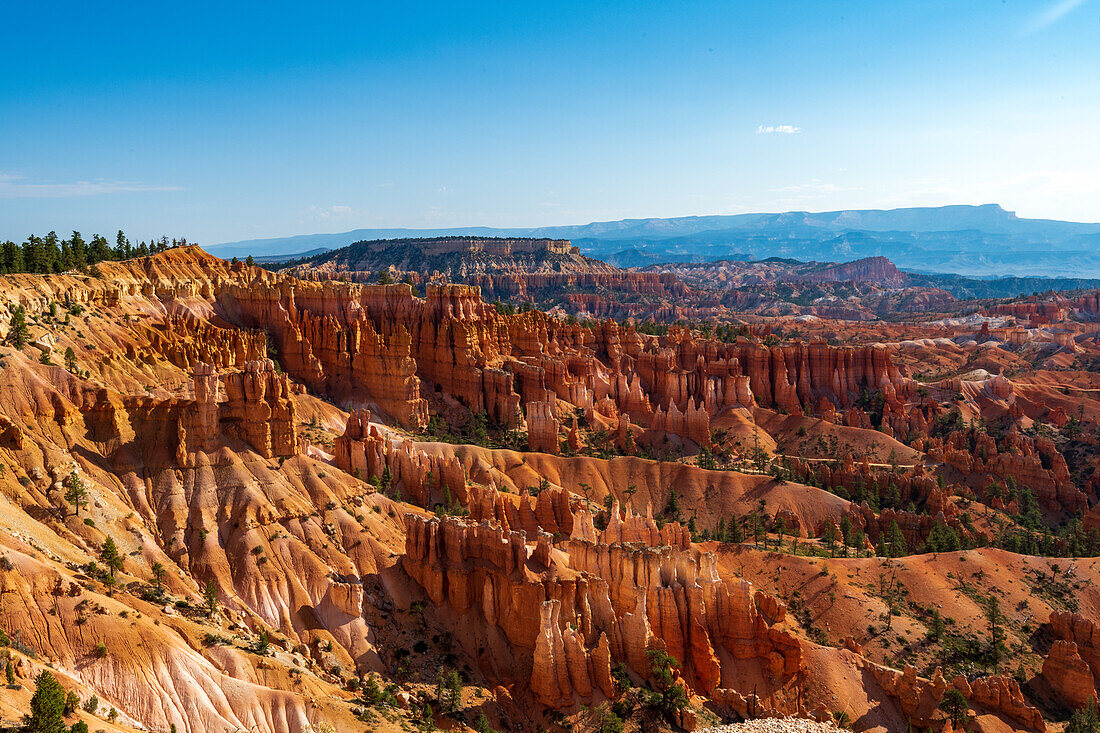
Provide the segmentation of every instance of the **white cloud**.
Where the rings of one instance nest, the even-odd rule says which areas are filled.
[[[44,181],[37,182],[28,180],[20,174],[5,172],[0,172],[0,199],[23,198],[63,198],[120,193],[162,191],[178,191],[182,188],[174,186],[160,186],[128,181],[114,181],[101,179],[63,183]]]
[[[800,127],[787,124],[783,124],[781,125],[759,125],[756,131],[757,134],[796,134],[802,131]]]
[[[1023,29],[1022,34],[1028,36],[1041,31],[1057,22],[1088,0],[1059,0],[1050,5],[1030,19]]]
[[[304,212],[305,216],[314,220],[329,220],[346,218],[353,214],[353,210],[350,206],[342,205],[335,205],[325,206],[311,205]]]

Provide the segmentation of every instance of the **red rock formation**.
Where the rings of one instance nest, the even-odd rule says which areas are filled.
[[[580,502],[567,491],[556,487],[545,488],[532,497],[527,491],[518,496],[501,494],[494,487],[473,485],[469,488],[467,507],[473,520],[480,521],[492,521],[499,524],[505,531],[520,530],[533,537],[541,530],[545,532],[571,534],[574,530],[574,511]]]
[[[1092,621],[1074,613],[1066,612],[1052,612],[1049,621],[1051,630],[1056,640],[1044,662],[1043,675],[1052,686],[1067,702],[1075,707],[1080,707],[1097,696],[1097,685],[1100,680],[1100,628]]]
[[[560,428],[560,423],[554,414],[553,405],[548,402],[530,402],[526,404],[527,410],[526,416],[528,435],[528,447],[530,451],[550,453],[556,455],[560,452],[558,435]]]
[[[651,505],[646,504],[646,515],[636,514],[631,506],[626,506],[625,513],[617,500],[612,502],[606,529],[601,532],[595,531],[591,515],[586,511],[578,513],[575,522],[574,537],[604,544],[640,544],[644,546],[667,546],[682,549],[690,549],[691,544],[690,530],[676,522],[669,522],[659,528],[653,517]]]
[[[178,315],[169,314],[166,318],[163,328],[136,327],[139,333],[148,339],[148,347],[140,347],[135,343],[127,343],[127,358],[133,361],[146,362],[154,355],[159,355],[175,365],[185,369],[194,369],[201,362],[221,369],[242,366],[247,362],[261,359],[266,356],[266,340],[263,331],[250,331],[217,327],[190,314]]]
[[[682,661],[684,678],[701,691],[715,690],[721,682],[720,646],[736,660],[759,663],[779,678],[789,678],[801,668],[801,652],[798,640],[775,626],[783,620],[784,610],[773,598],[753,592],[749,583],[720,579],[712,556],[692,550],[597,544],[582,537],[590,531],[591,521],[582,521],[569,540],[556,544],[568,559],[550,575],[538,557],[551,558],[546,550],[529,550],[525,532],[506,531],[494,523],[468,523],[452,518],[430,519],[408,514],[405,568],[435,603],[445,603],[459,613],[478,612],[486,622],[498,626],[517,649],[532,655],[532,690],[543,704],[562,706],[606,687],[604,640],[613,659],[627,664],[642,677],[650,675],[646,651],[660,646]],[[539,535],[539,545],[550,541],[547,535]]]
[[[226,374],[225,382],[226,401],[219,406],[219,422],[223,431],[247,441],[255,450],[266,458],[295,455],[298,449],[297,424],[294,402],[290,399],[291,389],[286,375],[277,373],[270,359],[245,363],[243,371]]]
[[[1041,503],[1053,511],[1064,509],[1076,510],[1084,507],[1087,502],[1085,495],[1074,485],[1065,460],[1051,439],[1039,436],[1031,437],[1011,431],[1005,438],[1005,451],[999,452],[997,443],[987,434],[974,431],[954,431],[944,440],[935,439],[927,442],[926,449],[931,458],[944,460],[965,476],[972,487],[981,488],[993,480],[1004,481],[1011,478],[1017,485],[1031,488]]]
[[[384,412],[414,427],[426,423],[426,403],[419,396],[420,385],[444,393],[506,428],[520,424],[520,401],[549,403],[557,399],[615,420],[626,412],[633,423],[709,445],[709,417],[728,407],[776,406],[795,413],[849,408],[862,391],[882,389],[892,405],[910,389],[884,348],[841,349],[820,344],[768,348],[748,343],[700,342],[681,329],[672,329],[667,337],[652,339],[608,321],[590,329],[528,313],[505,317],[482,301],[477,287],[429,285],[424,301],[412,296],[409,286],[363,286],[335,283],[289,282],[230,285],[216,293],[228,315],[246,325],[263,325],[271,331],[286,370],[315,390],[343,399],[364,394]],[[537,431],[547,427],[535,415]]]
[[[671,433],[685,437],[702,447],[711,447],[709,414],[702,408],[695,405],[694,398],[690,398],[686,410],[681,413],[674,402],[670,406],[668,412],[658,409],[653,417],[650,430],[652,435],[664,432]]]
[[[297,424],[291,386],[285,375],[276,373],[270,359],[245,363],[243,371],[226,373],[225,378],[225,400],[221,400],[221,387],[218,375],[214,368],[201,362],[196,365],[194,376],[194,401],[182,405],[182,413],[178,418],[178,458],[182,464],[193,465],[188,455],[197,451],[208,452],[216,449],[222,432],[247,443],[264,458],[293,456],[298,452]],[[171,401],[155,406],[159,410],[174,412],[181,406]]]
[[[364,480],[381,479],[388,474],[390,486],[384,488],[392,490],[406,500],[423,507],[431,507],[437,502],[445,502],[448,493],[452,501],[468,502],[464,470],[456,458],[429,454],[417,448],[410,441],[386,439],[370,419],[370,411],[357,410],[350,412],[344,433],[334,440],[334,462],[339,468]]]
[[[1026,319],[1030,320],[1041,319],[1048,323],[1064,320],[1066,303],[1058,302],[1038,302],[1030,298],[1025,301],[994,305],[984,311],[986,315],[999,315],[1012,316],[1021,320]],[[1087,306],[1089,301],[1087,296],[1080,301],[1083,306]]]
[[[1042,675],[1056,692],[1073,708],[1083,708],[1091,701],[1097,700],[1096,686],[1092,667],[1079,655],[1077,643],[1056,639],[1042,665]]]
[[[763,405],[780,407],[792,413],[812,412],[822,396],[835,406],[846,407],[852,404],[863,390],[883,390],[889,400],[895,400],[898,392],[907,390],[907,383],[892,363],[888,350],[879,347],[837,348],[822,343],[769,347],[752,344],[728,344],[710,341],[701,342],[674,328],[661,340],[662,350],[643,351],[628,340],[625,353],[634,359],[643,383],[655,396],[654,402],[663,407],[675,403],[682,411],[690,398],[712,410],[728,405],[750,406],[755,402]],[[748,377],[748,389],[738,377]]]
[[[998,675],[979,678],[969,682],[962,675],[958,676],[948,684],[944,678],[941,670],[937,668],[931,680],[918,677],[916,668],[910,665],[900,672],[876,665],[869,665],[876,680],[898,704],[912,725],[922,727],[933,725],[939,704],[950,686],[960,690],[971,704],[981,706],[1007,718],[1024,729],[1041,732],[1046,731],[1046,724],[1040,711],[1026,702],[1018,684],[1014,679]]]
[[[970,701],[999,713],[1028,730],[1045,731],[1046,725],[1040,711],[1025,701],[1018,682],[1013,678],[1002,675],[994,675],[980,678],[969,683],[969,694],[964,691]],[[968,684],[961,676],[954,681],[957,687]]]
[[[288,372],[314,389],[342,399],[365,391],[376,404],[397,420],[413,426],[423,426],[427,421],[427,405],[420,397],[415,361],[411,355],[411,337],[405,325],[391,320],[370,321],[363,311],[372,308],[385,311],[415,302],[407,285],[393,286],[391,290],[327,283],[288,282],[275,286],[253,284],[246,286],[233,285],[218,293],[219,301],[231,316],[247,325],[266,327],[278,346],[279,359]]]

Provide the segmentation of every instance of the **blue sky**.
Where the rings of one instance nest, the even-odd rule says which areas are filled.
[[[181,235],[203,243],[364,227],[535,226],[632,217],[998,202],[1024,216],[1100,221],[1100,0],[914,2],[342,3],[7,3],[0,41],[0,238],[23,239],[30,232],[127,230],[132,236]]]

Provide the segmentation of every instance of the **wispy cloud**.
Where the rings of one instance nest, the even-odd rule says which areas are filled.
[[[1023,36],[1035,34],[1054,24],[1089,0],[1059,0],[1048,6],[1031,18],[1022,31]]]
[[[853,198],[854,193],[863,190],[859,188],[816,179],[763,190],[761,199],[750,206],[752,210],[784,211],[809,208],[818,209],[833,207],[840,208]]]
[[[332,205],[326,206],[310,205],[304,212],[305,217],[312,220],[329,220],[346,218],[353,214],[353,210],[350,206],[344,205]]]
[[[755,132],[758,134],[796,134],[802,131],[800,127],[787,124],[783,124],[781,125],[759,125]]]
[[[64,198],[121,193],[163,191],[178,191],[182,188],[174,186],[161,186],[129,181],[116,181],[101,179],[70,182],[32,181],[17,173],[0,172],[0,199],[23,198]]]

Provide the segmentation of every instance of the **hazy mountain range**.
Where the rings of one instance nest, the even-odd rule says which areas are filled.
[[[759,259],[776,256],[810,260],[846,260],[885,255],[903,269],[916,272],[953,273],[974,277],[1032,276],[1071,277],[1100,277],[1100,224],[1021,218],[995,204],[977,206],[954,206],[872,210],[850,210],[816,213],[798,212],[636,219],[550,227],[520,228],[467,227],[434,229],[360,229],[347,232],[231,242],[206,247],[211,252],[223,257],[255,255],[267,258],[337,248],[360,240],[464,234],[484,236],[530,236],[571,239],[585,254],[621,266],[641,266],[664,262],[707,261],[722,259]]]

